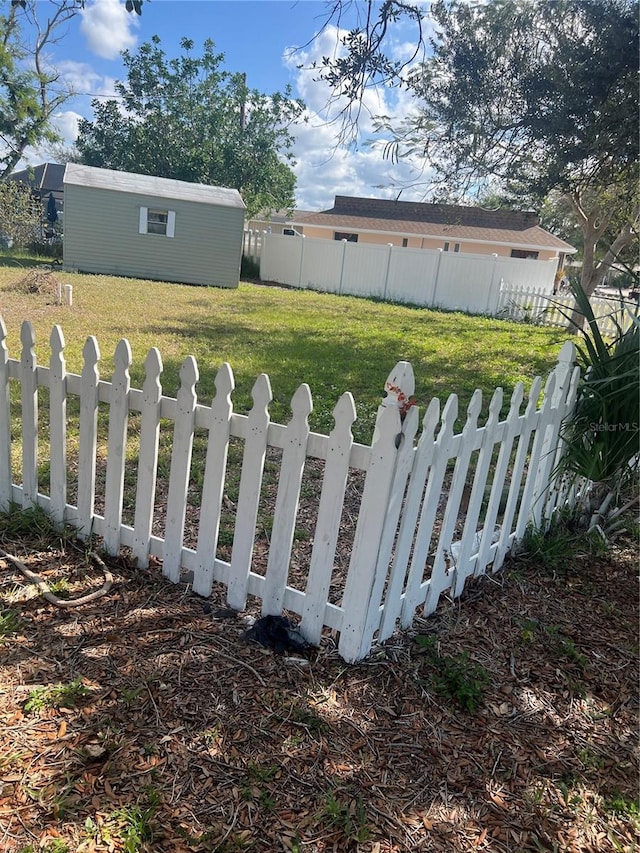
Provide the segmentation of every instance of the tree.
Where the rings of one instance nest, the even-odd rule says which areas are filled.
[[[0,232],[14,248],[20,248],[40,239],[42,211],[41,202],[34,197],[29,187],[17,181],[0,182]]]
[[[212,40],[205,41],[202,56],[192,55],[193,41],[181,39],[182,55],[168,61],[156,35],[135,53],[122,52],[128,80],[115,84],[119,100],[93,101],[94,119],[81,121],[76,145],[83,162],[89,165],[236,188],[240,191],[251,215],[262,209],[291,208],[294,203],[295,176],[288,163],[292,161],[290,127],[301,117],[304,107],[301,101],[292,99],[290,90],[269,96],[247,88],[245,74],[232,74],[221,69],[225,55],[215,52]]]
[[[584,246],[582,287],[590,295],[618,256],[638,238],[638,0],[539,0],[498,0],[485,4],[440,0],[430,9],[436,26],[428,59],[415,68],[383,61],[385,45],[372,37],[403,14],[403,3],[386,0],[365,28],[353,31],[345,38],[346,55],[337,60],[326,59],[320,74],[351,101],[362,98],[364,89],[382,80],[409,87],[417,98],[418,110],[398,126],[381,117],[377,128],[393,134],[386,152],[389,157],[420,156],[435,174],[431,191],[464,200],[482,193],[488,184],[519,203],[538,206],[551,191],[567,200],[580,227]],[[604,251],[598,247],[608,237],[609,243]]]
[[[46,142],[55,143],[59,138],[52,124],[53,115],[73,94],[63,82],[57,70],[49,65],[47,54],[50,47],[64,36],[67,24],[81,11],[85,4],[84,0],[50,0],[46,4],[35,0],[0,0],[0,181],[5,180],[22,158],[26,148]],[[129,11],[141,14],[142,1],[136,0],[125,5]]]

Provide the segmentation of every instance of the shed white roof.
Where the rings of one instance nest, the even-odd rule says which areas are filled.
[[[133,193],[160,198],[184,200],[198,203],[245,209],[245,205],[240,194],[237,190],[158,177],[118,171],[77,164],[67,163],[64,175],[64,184],[104,189],[112,191]]]

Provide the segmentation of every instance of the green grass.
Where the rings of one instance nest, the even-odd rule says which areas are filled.
[[[438,693],[452,700],[463,710],[474,713],[482,703],[485,689],[489,686],[490,680],[489,675],[483,667],[470,659],[469,653],[465,651],[458,655],[443,655],[438,651],[437,637],[423,634],[415,637],[416,644],[422,651],[428,664],[427,669],[428,681],[418,678],[418,682],[433,686]]]
[[[0,646],[4,640],[18,631],[20,623],[20,620],[18,611],[9,607],[0,606]]]
[[[67,684],[54,685],[36,688],[30,692],[24,706],[24,710],[28,713],[37,713],[47,708],[64,708],[71,709],[84,704],[92,694],[79,678]]]
[[[476,387],[485,393],[485,411],[494,388],[501,385],[508,396],[519,379],[528,387],[535,374],[546,375],[553,366],[566,333],[560,330],[528,326],[494,319],[382,303],[372,300],[241,283],[237,290],[197,287],[104,276],[56,272],[62,281],[73,285],[73,307],[50,305],[42,294],[23,295],[11,290],[11,285],[26,271],[0,258],[1,313],[7,327],[10,358],[20,358],[20,325],[26,318],[35,325],[37,361],[45,366],[49,360],[49,339],[54,323],[61,326],[65,337],[67,370],[80,374],[82,367],[82,349],[88,335],[97,337],[101,353],[101,378],[110,379],[115,348],[122,336],[128,338],[133,352],[132,387],[141,388],[144,376],[144,360],[150,347],[157,346],[164,362],[163,393],[174,397],[178,389],[180,367],[187,355],[196,356],[200,374],[198,397],[207,405],[215,394],[214,378],[221,363],[228,360],[235,374],[234,409],[245,414],[251,407],[251,389],[259,373],[268,373],[275,398],[270,410],[273,421],[286,423],[290,417],[289,401],[300,383],[309,383],[315,405],[310,420],[312,429],[327,433],[333,426],[332,410],[343,391],[353,392],[359,417],[353,429],[356,440],[369,442],[387,376],[399,360],[411,361],[415,373],[417,401],[423,408],[434,395],[444,400],[451,393],[457,393],[463,411]]]

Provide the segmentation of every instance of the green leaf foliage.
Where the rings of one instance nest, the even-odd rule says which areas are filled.
[[[612,492],[619,488],[638,465],[640,417],[640,320],[636,314],[629,317],[629,309],[623,306],[615,323],[617,332],[613,339],[606,339],[602,334],[586,294],[578,284],[574,282],[572,289],[579,311],[586,320],[582,333],[582,343],[577,345],[579,360],[582,373],[575,410],[564,426],[563,433],[567,448],[560,465],[564,471],[607,486]],[[631,322],[625,324],[625,316]]]
[[[637,100],[639,48],[638,35],[638,4],[633,0],[543,0],[539,3],[505,0],[484,4],[439,0],[432,10],[436,25],[432,59],[415,73],[409,84],[423,101],[423,113],[410,121],[429,151],[440,156],[438,168],[444,178],[467,190],[483,178],[498,179],[514,196],[540,202],[552,189],[571,190],[577,177],[588,172],[590,184],[607,185],[623,171],[635,170],[639,157]]]
[[[122,55],[128,79],[116,83],[117,99],[93,102],[94,121],[80,121],[77,145],[83,162],[88,165],[239,189],[247,207],[249,216],[261,210],[290,209],[294,203],[295,176],[291,168],[293,139],[289,128],[302,117],[303,103],[292,98],[290,90],[268,96],[248,88],[245,74],[223,70],[224,54],[217,53],[212,40],[205,40],[201,55],[194,54],[194,42],[185,38],[180,41],[181,55],[168,59],[156,35],[135,53],[124,51]]]
[[[640,55],[638,0],[497,0],[475,4],[465,0],[437,0],[428,11],[416,11],[415,5],[393,0],[369,9],[370,17],[345,38],[346,56],[327,60],[320,74],[333,86],[335,94],[346,93],[352,107],[342,110],[346,121],[357,122],[364,88],[377,84],[405,86],[413,95],[415,109],[400,123],[379,115],[374,126],[391,140],[384,149],[390,159],[422,160],[430,177],[425,192],[437,200],[466,201],[495,192],[516,208],[538,207],[551,192],[568,206],[570,226],[577,226],[579,237],[573,245],[582,250],[582,284],[589,296],[615,264],[638,256],[639,170],[638,70]],[[419,23],[418,42],[424,49],[424,61],[410,66],[392,61],[392,26],[401,16],[407,25]],[[426,15],[431,17],[433,35],[426,45]],[[334,7],[341,11],[347,4],[338,0]]]
[[[50,65],[48,51],[51,44],[59,41],[67,29],[68,22],[78,14],[84,5],[83,0],[57,0],[51,3],[39,3],[34,0],[13,0],[9,4],[3,3],[0,7],[0,180],[5,179],[13,170],[22,157],[26,148],[46,142],[55,143],[59,138],[52,124],[53,115],[71,96],[71,91],[61,83],[59,72]]]
[[[25,185],[16,181],[0,182],[0,234],[9,239],[15,248],[22,248],[40,239],[41,211],[40,203],[33,197],[29,188]]]

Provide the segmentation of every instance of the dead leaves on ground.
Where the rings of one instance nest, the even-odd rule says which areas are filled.
[[[107,597],[71,613],[58,610],[31,595],[19,575],[3,564],[0,575],[3,612],[16,615],[0,649],[0,846],[6,851],[185,851],[356,851],[382,853],[410,851],[563,851],[570,853],[636,849],[639,842],[637,816],[637,607],[634,554],[617,550],[559,578],[521,562],[509,564],[501,575],[479,581],[457,605],[444,604],[433,619],[418,624],[421,633],[434,637],[441,660],[467,658],[488,675],[477,711],[470,713],[435,684],[432,662],[412,636],[397,636],[360,665],[348,666],[338,657],[331,635],[308,659],[283,657],[243,641],[244,622],[217,615],[225,600],[218,594],[208,609],[187,587],[164,583],[157,570],[139,572],[122,560],[111,563],[115,584]],[[32,555],[30,568],[53,581],[61,579],[54,549]],[[66,567],[70,596],[93,581],[80,553],[76,569]]]

